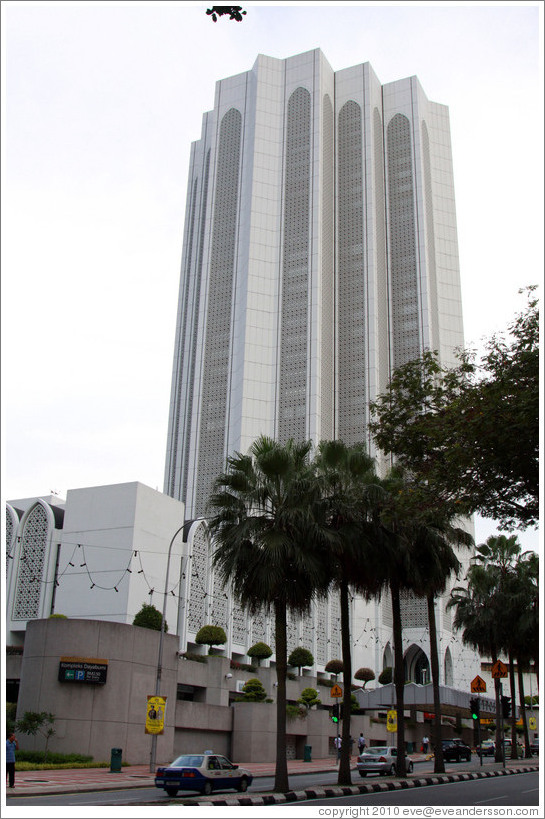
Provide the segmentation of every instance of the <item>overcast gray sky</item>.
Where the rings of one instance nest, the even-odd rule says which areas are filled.
[[[2,295],[3,497],[25,497],[73,488],[137,480],[162,491],[170,387],[190,143],[200,137],[202,112],[213,108],[215,80],[251,69],[258,52],[279,58],[320,47],[334,70],[369,61],[382,83],[417,74],[429,99],[450,106],[466,342],[470,346],[504,327],[525,304],[517,289],[543,280],[543,162],[542,3],[270,3],[244,3],[244,22],[210,19],[205,2],[4,2],[2,6],[2,194]],[[478,525],[478,540],[496,531],[492,521]],[[535,547],[535,532],[524,539]]]

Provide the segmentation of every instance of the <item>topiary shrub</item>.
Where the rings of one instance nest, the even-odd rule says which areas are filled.
[[[263,642],[258,642],[252,646],[248,649],[247,654],[251,658],[257,660],[257,665],[260,665],[261,660],[267,659],[272,656],[273,652],[269,646]]]
[[[366,683],[375,679],[375,674],[373,670],[366,667],[364,667],[357,670],[354,675],[354,678],[363,682],[362,688],[365,689]]]
[[[336,659],[332,659],[326,664],[325,669],[326,672],[331,673],[338,675],[338,674],[342,673],[344,666],[342,660]]]
[[[205,625],[198,632],[195,639],[196,643],[200,645],[209,645],[209,654],[212,654],[212,646],[219,645],[224,645],[227,641],[226,633],[222,627],[211,625]]]
[[[257,678],[251,678],[244,684],[242,691],[243,696],[236,701],[262,702],[266,700],[267,694],[261,681]]]
[[[297,702],[305,706],[307,710],[308,710],[314,706],[321,704],[321,701],[318,697],[318,692],[313,688],[309,687],[302,690],[301,695]]]
[[[288,665],[299,668],[299,674],[301,674],[302,667],[314,665],[314,658],[311,652],[307,649],[303,647],[296,647],[291,653],[288,658]]]
[[[140,610],[135,616],[132,625],[159,631],[161,630],[162,614],[156,607],[151,604],[143,604]],[[163,627],[164,632],[168,632],[168,626],[165,619]]]
[[[378,677],[378,683],[382,685],[391,684],[393,677],[393,672],[391,667],[385,667]]]

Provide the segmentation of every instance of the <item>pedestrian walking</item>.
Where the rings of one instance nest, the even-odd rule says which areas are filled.
[[[8,736],[6,742],[6,772],[9,784],[9,788],[15,788],[15,762],[16,760],[15,753],[18,748],[18,742],[13,731]]]
[[[358,751],[360,755],[362,754],[366,746],[366,742],[364,737],[363,732],[361,732],[359,737],[358,738]]]
[[[429,738],[425,734],[422,740],[422,750],[424,754],[428,754]]]
[[[341,760],[340,759],[341,751],[342,740],[341,738],[338,734],[334,739],[334,745],[337,750],[337,761]]]

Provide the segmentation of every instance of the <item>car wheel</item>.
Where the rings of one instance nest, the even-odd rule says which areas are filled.
[[[368,772],[360,771],[359,772],[359,773],[362,778],[366,777],[367,773]]]
[[[248,786],[248,781],[246,777],[242,777],[239,784],[237,788],[237,790],[241,792],[245,792],[247,790]]]
[[[407,768],[407,772],[410,773],[412,773],[414,768],[413,763],[411,760],[408,764]]]
[[[211,794],[212,790],[212,785],[210,781],[206,781],[202,789],[202,791],[203,795],[207,796]]]
[[[178,794],[178,789],[176,788],[169,787],[164,789],[169,797],[174,797]]]

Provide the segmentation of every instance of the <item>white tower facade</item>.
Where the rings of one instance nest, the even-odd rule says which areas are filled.
[[[450,362],[454,348],[463,344],[463,334],[448,109],[427,99],[415,76],[382,86],[368,63],[334,73],[320,49],[282,60],[260,55],[251,71],[217,82],[214,110],[204,115],[201,140],[192,144],[165,475],[165,492],[185,502],[189,519],[203,515],[212,482],[232,451],[246,451],[256,437],[264,433],[280,440],[341,438],[347,443],[365,440],[372,452],[368,431],[368,405],[385,387],[393,367],[419,355],[424,348],[437,349],[444,363]]]
[[[224,468],[228,454],[246,451],[261,433],[281,441],[341,439],[348,444],[363,441],[375,456],[368,430],[369,404],[387,385],[392,369],[430,349],[437,350],[443,364],[452,363],[454,348],[464,345],[448,108],[428,100],[416,76],[382,85],[368,63],[334,72],[322,52],[318,49],[282,60],[260,55],[250,71],[217,82],[214,109],[204,115],[201,136],[191,151],[165,473],[164,492],[185,502],[188,520],[204,517],[213,480]],[[388,663],[391,640],[389,602],[355,605],[353,618],[358,664],[381,668]],[[425,643],[425,607],[417,617],[415,601],[406,601],[415,622],[407,622],[408,640],[414,628],[415,646]],[[456,662],[448,635],[443,649],[446,677]],[[407,662],[419,663],[419,653],[408,649]],[[450,617],[442,608],[439,621],[447,627]]]

